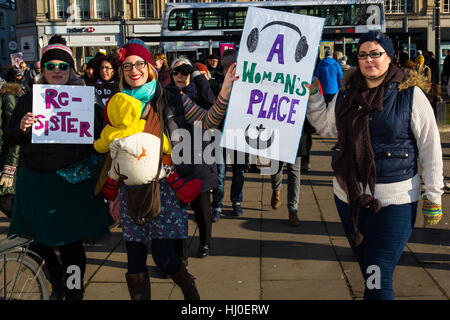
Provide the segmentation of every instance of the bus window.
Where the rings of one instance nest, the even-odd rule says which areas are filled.
[[[193,29],[192,14],[192,9],[184,9],[182,10],[173,10],[170,14],[168,25],[169,30],[191,30]]]
[[[336,17],[335,25],[338,26],[347,26],[350,24],[348,19],[349,13],[348,14],[349,8],[350,7],[342,5],[344,6],[335,6],[335,19]]]
[[[245,8],[241,9],[229,10],[227,13],[227,26],[231,28],[243,28],[247,11],[247,8]]]
[[[223,10],[217,9],[198,9],[197,12],[197,17],[199,28],[197,28],[201,30],[206,29],[217,29],[222,28],[224,27],[224,23]]]
[[[300,7],[291,7],[291,8],[290,12],[293,13],[297,14],[310,15],[315,15],[309,12],[312,11],[312,7],[308,7],[302,6]]]
[[[367,5],[362,5],[358,6],[352,5],[351,8],[351,24],[354,25],[365,25],[369,16],[367,12]]]

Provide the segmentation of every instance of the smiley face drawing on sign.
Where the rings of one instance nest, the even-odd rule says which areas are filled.
[[[261,140],[261,134],[267,129],[261,124],[256,127],[257,133],[258,131],[257,137],[256,139],[250,138],[248,133],[249,127],[250,129],[250,124],[246,127],[245,134],[245,139],[247,144],[251,147],[258,150],[262,150],[270,148],[273,142],[274,138],[274,134],[273,130],[272,133],[269,139],[265,140]]]

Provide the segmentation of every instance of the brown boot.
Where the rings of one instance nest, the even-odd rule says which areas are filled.
[[[281,205],[281,190],[273,190],[271,201],[271,205],[273,209],[278,209]]]
[[[289,212],[289,225],[294,226],[298,226],[300,225],[300,221],[299,219],[296,211],[292,212]]]
[[[126,273],[126,278],[131,300],[150,300],[151,296],[150,280],[148,272],[141,272],[143,273],[130,274]]]
[[[185,300],[200,300],[200,298],[195,281],[195,277],[188,273],[186,266],[182,263],[180,268],[178,272],[175,274],[171,276],[171,277],[176,284],[180,287],[183,293]]]

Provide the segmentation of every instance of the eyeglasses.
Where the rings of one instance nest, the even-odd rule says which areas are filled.
[[[381,57],[385,52],[381,52],[373,51],[374,52],[366,53],[362,53],[358,54],[358,59],[361,60],[365,60],[368,56],[372,59],[377,59]]]
[[[113,70],[113,68],[112,67],[102,66],[101,65],[100,70],[103,70],[104,69],[108,71]]]
[[[69,69],[70,65],[71,64],[63,62],[59,63],[48,62],[44,63],[45,70],[52,71],[56,69],[56,66],[59,70],[63,71],[67,71]]]
[[[177,71],[173,70],[171,74],[175,76],[176,76],[180,73],[184,76],[188,76],[190,73],[186,71]]]
[[[137,68],[136,69],[140,71],[144,69],[144,68],[147,64],[147,62],[145,61],[137,61],[135,64],[127,63],[122,64],[122,69],[125,71],[131,71],[133,68],[133,66]]]

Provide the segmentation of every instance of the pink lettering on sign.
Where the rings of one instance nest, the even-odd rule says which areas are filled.
[[[86,136],[88,137],[92,137],[92,136],[88,131],[90,127],[90,126],[89,122],[80,122],[80,137]]]
[[[62,99],[64,98],[68,98],[69,96],[67,92],[61,92],[58,97],[58,101],[61,106],[67,106],[69,102],[68,103],[68,99],[63,101]]]
[[[67,132],[72,133],[77,132],[77,129],[75,127],[74,122],[78,122],[78,119],[76,118],[68,118],[67,121]]]
[[[54,108],[61,108],[58,103],[55,99],[56,98],[58,94],[57,90],[53,89],[46,89],[45,92],[45,101],[46,109],[50,109],[53,105]]]
[[[44,123],[40,120],[41,118],[45,119],[45,116],[43,115],[36,115],[36,120],[37,118],[38,125],[36,125],[34,129],[36,130],[40,130],[40,129],[44,128]]]
[[[80,137],[92,137],[92,135],[89,131],[91,127],[89,122],[81,121],[77,118],[71,118],[71,112],[58,112],[57,115],[50,116],[49,120],[46,120],[44,115],[36,115],[37,123],[33,130],[39,130],[44,129],[44,135],[48,136],[50,131],[59,131],[71,133],[78,133]]]
[[[45,92],[45,101],[46,109],[50,109],[52,107],[56,109],[60,109],[62,105],[63,106],[67,106],[69,103],[70,98],[68,93],[63,91],[59,93],[56,89],[46,89]],[[74,97],[70,99],[74,102],[82,102],[82,98],[78,97]]]
[[[66,130],[66,116],[70,116],[71,114],[71,112],[58,112],[57,115],[61,117],[61,131],[65,132]]]

